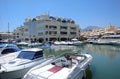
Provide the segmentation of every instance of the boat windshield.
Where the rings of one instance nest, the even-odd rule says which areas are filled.
[[[17,58],[27,59],[32,60],[34,58],[35,52],[29,51],[21,51],[19,55],[18,54]]]

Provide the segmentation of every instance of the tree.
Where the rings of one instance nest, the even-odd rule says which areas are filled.
[[[81,41],[87,40],[88,39],[82,36],[81,36],[77,39]]]

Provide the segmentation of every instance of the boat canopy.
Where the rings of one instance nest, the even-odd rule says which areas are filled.
[[[22,59],[29,59],[29,60],[32,60],[37,58],[43,57],[43,52],[42,49],[36,49],[35,47],[34,49],[26,49],[26,50],[22,50],[18,56],[17,56],[17,58],[22,58]],[[36,49],[36,50],[35,50]]]

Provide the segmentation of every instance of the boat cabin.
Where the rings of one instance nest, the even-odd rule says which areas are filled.
[[[38,48],[32,48],[30,49],[22,50],[17,57],[18,58],[26,59],[31,60],[36,59],[42,57],[43,57],[43,50]]]

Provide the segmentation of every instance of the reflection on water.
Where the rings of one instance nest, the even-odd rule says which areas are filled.
[[[86,73],[86,77],[81,78],[83,79],[92,79],[92,73],[91,69],[87,68],[85,72]]]
[[[85,44],[84,50],[85,50],[89,52],[100,54],[110,58],[110,59],[114,58],[118,53],[119,55],[120,50],[120,47],[118,46],[102,45],[97,45],[87,44],[86,46]]]
[[[93,59],[93,60],[91,64],[92,75],[92,79],[119,79],[120,77],[119,72],[120,74],[120,60],[119,62],[120,58],[120,46],[116,46],[104,45],[95,45],[89,44],[84,46],[84,51],[86,51],[90,53],[91,55],[92,53]]]
[[[47,56],[50,54],[53,55],[57,56],[65,53],[79,53],[83,48],[83,47],[69,46],[60,45],[58,46],[52,46],[51,49],[45,49],[44,51]]]

